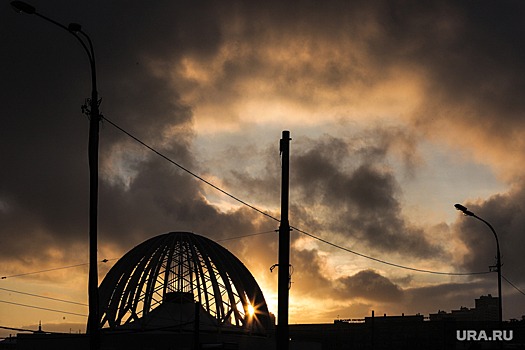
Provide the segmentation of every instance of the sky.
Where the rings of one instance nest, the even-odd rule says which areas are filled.
[[[100,109],[104,116],[171,159],[229,193],[272,216],[280,217],[281,167],[278,144],[283,130],[291,131],[290,172],[290,224],[334,244],[391,263],[419,269],[455,273],[488,271],[495,262],[495,240],[488,226],[455,210],[452,204],[461,203],[492,224],[499,236],[505,278],[524,291],[525,195],[525,73],[525,4],[520,1],[293,1],[150,1],[32,1],[38,12],[65,24],[76,21],[91,36],[95,48]],[[0,326],[35,329],[40,320],[46,330],[85,332],[87,307],[34,296],[35,295],[87,304],[88,181],[87,148],[89,121],[80,108],[91,89],[88,60],[81,46],[69,33],[35,16],[16,14],[4,0],[0,14],[1,70],[0,273],[0,292]],[[98,267],[100,280],[120,256],[146,239],[171,231],[190,231],[215,240],[232,252],[249,268],[262,289],[271,312],[277,313],[277,273],[269,270],[277,261],[277,222],[228,197],[156,155],[105,121],[100,128],[99,259],[111,259]],[[331,246],[295,230],[291,234],[292,286],[290,290],[290,323],[329,323],[338,318],[362,318],[371,314],[423,314],[474,306],[475,297],[497,293],[497,274],[462,276],[427,274],[383,264]],[[525,314],[525,295],[503,280],[504,319],[519,318]],[[32,272],[84,264],[42,273]]]

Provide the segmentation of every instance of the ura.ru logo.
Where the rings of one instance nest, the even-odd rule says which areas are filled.
[[[488,331],[482,330],[478,331],[474,330],[456,330],[456,339],[459,341],[509,341],[513,339],[513,330],[496,330]]]

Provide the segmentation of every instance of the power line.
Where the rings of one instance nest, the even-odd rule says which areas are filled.
[[[76,267],[84,266],[90,263],[83,263],[79,264],[42,270],[19,274],[6,276],[2,276],[1,279],[4,279],[29,275],[54,271]],[[227,238],[216,240],[216,242],[220,242],[238,239],[270,233],[275,232],[275,230],[269,230],[267,231],[239,236]],[[28,293],[20,292],[3,288],[0,288],[0,290],[4,290],[17,293],[30,295],[45,298],[52,299],[54,298],[43,297],[45,296],[33,295]],[[116,260],[119,258],[114,258],[110,259],[104,259],[99,262],[104,263],[110,261]],[[64,300],[56,299],[57,301],[70,302]],[[77,303],[80,305],[86,305],[88,304],[83,304]],[[74,301],[70,303],[75,303]]]
[[[4,276],[3,275],[0,279],[4,279],[24,276],[42,273],[49,272],[77,267],[88,265],[90,263],[81,263],[83,264],[78,264],[60,267],[53,268],[49,269],[36,271],[19,274]],[[238,239],[270,233],[275,232],[275,230],[270,230],[268,231],[233,237],[216,240],[216,242],[220,242]],[[114,258],[110,259],[104,259],[99,262],[101,263],[106,263],[109,261],[118,260],[118,258]],[[5,289],[6,288],[0,288],[0,290],[4,290],[14,292],[16,293],[17,291]],[[18,292],[18,293],[31,295],[30,294],[22,292]],[[43,296],[33,295],[39,297]],[[61,299],[56,301],[62,301]],[[85,305],[84,303],[79,305]]]
[[[13,290],[5,288],[0,288],[0,290],[16,293],[24,295],[46,299],[55,301],[67,303],[84,306],[89,306],[86,304],[72,301],[56,298],[39,295],[20,291]]]
[[[216,242],[220,242],[232,240],[255,236],[265,234],[271,233],[275,233],[277,231],[275,230],[270,230],[268,231],[251,234],[240,236],[239,236],[228,238],[217,240],[216,241]]]
[[[125,130],[107,118],[102,115],[102,119],[103,119],[122,132],[151,151],[158,155],[187,173],[200,180],[218,191],[240,203],[252,209],[269,218],[278,222],[281,221],[276,218],[265,212],[251,205],[237,197],[229,193],[208,181],[179,164],[168,157],[147,144]]]
[[[81,264],[71,265],[69,266],[57,268],[48,269],[44,270],[19,274],[6,276],[2,276],[1,279],[5,279],[15,277],[25,276],[27,275],[40,273],[54,271],[62,269],[66,269],[76,267],[87,265],[89,263],[83,263]]]
[[[525,295],[525,292],[524,292],[521,290],[516,286],[509,280],[506,277],[502,275],[501,277],[513,287],[520,293],[524,295]]]
[[[65,314],[68,314],[78,316],[86,317],[88,316],[84,314],[80,314],[66,311],[48,308],[46,308],[30,305],[12,302],[7,301],[3,300],[0,300],[0,302],[13,305],[19,306],[36,309],[54,312]]]
[[[295,230],[317,240],[334,247],[361,257],[372,260],[377,262],[395,267],[413,271],[418,272],[434,274],[443,275],[455,275],[459,276],[488,274],[492,272],[489,271],[485,272],[469,272],[465,273],[443,272],[435,271],[415,268],[393,263],[366,255],[349,249],[336,244],[330,242],[307,232],[298,228],[291,226]]]
[[[35,274],[47,272],[55,271],[63,269],[67,269],[77,267],[88,265],[90,264],[88,263],[83,263],[79,264],[62,267],[52,268],[50,269],[42,270],[31,272],[12,275],[4,276],[3,275],[0,279],[4,279],[18,277]],[[111,259],[104,259],[99,262],[100,263],[106,263],[109,261],[115,260],[118,258],[115,258]]]
[[[267,217],[277,222],[280,222],[280,220],[269,214],[253,206],[213,184],[194,173],[145,143],[110,120],[103,116],[102,118],[119,130],[137,142],[179,168],[217,190],[227,196]],[[302,230],[292,226],[290,227],[304,234],[320,241],[324,243],[345,251],[371,260],[395,267],[417,272],[444,275],[455,275],[459,276],[487,274],[492,272],[472,272],[464,273],[442,272],[421,269],[415,268],[393,263],[366,255],[335,244]]]

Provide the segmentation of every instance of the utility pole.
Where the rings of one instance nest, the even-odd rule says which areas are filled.
[[[278,350],[285,350],[289,349],[289,332],[288,323],[290,274],[289,270],[290,262],[290,228],[288,215],[289,205],[289,163],[290,135],[290,131],[283,131],[280,143],[280,150],[282,165],[282,179],[281,202],[281,218],[279,230],[279,259],[278,264],[279,268],[278,273],[278,322],[276,332],[276,344]]]
[[[23,13],[37,16],[50,23],[63,29],[75,37],[82,46],[88,56],[91,72],[91,79],[92,83],[91,98],[86,100],[86,104],[82,106],[82,110],[89,118],[88,162],[89,168],[89,261],[88,284],[88,296],[89,312],[87,326],[87,331],[89,334],[90,350],[96,350],[100,349],[100,334],[99,325],[100,321],[99,308],[97,240],[98,206],[98,199],[99,125],[102,118],[99,111],[99,105],[100,101],[98,96],[97,87],[95,56],[93,44],[91,39],[82,29],[81,25],[76,23],[71,23],[66,26],[48,17],[37,12],[35,7],[24,2],[20,1],[12,1],[10,5],[19,13]]]
[[[101,342],[100,335],[99,293],[98,286],[98,187],[99,145],[99,125],[101,120],[101,116],[99,110],[99,103],[98,94],[96,88],[96,76],[93,55],[92,81],[93,87],[91,97],[85,104],[89,103],[89,110],[85,110],[90,120],[88,147],[88,156],[90,187],[89,193],[89,261],[88,284],[88,298],[89,302],[88,331],[90,335],[90,349],[95,350],[100,349]],[[89,46],[92,48],[91,41]]]

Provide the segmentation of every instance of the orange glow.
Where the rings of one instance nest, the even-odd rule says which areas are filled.
[[[255,313],[255,309],[253,305],[249,304],[247,308],[247,310],[249,317],[253,317]]]

